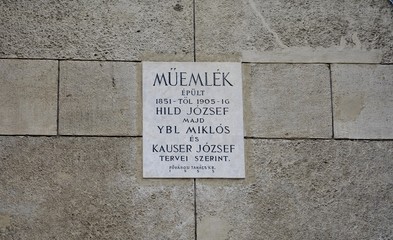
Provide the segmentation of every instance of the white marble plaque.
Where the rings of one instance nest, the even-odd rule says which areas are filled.
[[[241,64],[224,62],[203,62],[199,63],[187,62],[143,62],[143,178],[245,178],[243,119],[242,78]]]

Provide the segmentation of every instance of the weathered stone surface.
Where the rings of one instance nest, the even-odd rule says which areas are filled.
[[[391,239],[393,235],[393,193],[392,189],[393,173],[393,142],[386,141],[281,140],[246,140],[248,171],[246,180],[231,181],[197,180],[197,228],[198,239],[281,239],[335,239],[339,240],[362,239]]]
[[[349,1],[344,2],[339,0],[329,1],[320,0],[312,1],[286,1],[266,0],[262,1],[248,0],[243,1],[231,0],[224,0],[214,1],[202,0],[196,2],[196,44],[197,60],[203,60],[213,54],[239,53],[243,55],[243,61],[248,62],[353,62],[367,63],[380,62],[393,62],[393,11],[389,1],[375,1],[371,0]]]
[[[245,76],[244,90],[246,136],[253,137],[281,138],[286,137],[327,138],[332,136],[331,104],[330,89],[329,70],[327,65],[283,64],[253,64],[244,66]],[[251,73],[248,78],[247,73]]]
[[[371,139],[393,139],[393,66],[389,65],[353,65],[332,65],[332,69],[334,117],[334,127],[335,137],[340,138]]]
[[[28,1],[0,1],[2,12],[0,16],[0,57],[75,59],[106,59],[129,60],[142,60],[143,55],[150,53],[159,54],[173,54],[180,55],[192,61],[193,47],[193,14],[192,0],[166,1],[141,1],[137,0],[123,1],[85,0],[87,1],[58,1],[54,2],[40,1],[32,3]]]
[[[50,135],[56,135],[57,131],[57,94],[58,72],[58,65],[57,61],[45,61],[15,60],[0,60],[0,134],[17,134]]]
[[[141,135],[142,127],[141,88],[141,83],[139,75],[141,70],[139,65],[134,63],[114,62],[61,61],[60,66],[60,100],[59,133],[65,135]]]
[[[0,239],[141,239],[194,239],[193,180],[142,180],[141,139],[122,138],[66,137],[0,137]]]

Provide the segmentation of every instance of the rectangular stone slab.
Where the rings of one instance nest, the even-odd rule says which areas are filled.
[[[244,73],[246,74],[244,86],[245,106],[245,128],[247,137],[280,138],[331,138],[332,132],[331,101],[329,71],[328,65],[314,64],[246,64],[244,67]]]
[[[243,62],[310,63],[377,63],[382,62],[393,63],[393,18],[392,5],[387,1],[373,1],[369,0],[347,1],[334,0],[330,1],[321,0],[307,1],[286,1],[266,0],[262,1],[250,0],[241,1],[233,0],[221,0],[215,1],[201,0],[196,2],[196,53],[198,61],[208,59],[212,61],[214,55],[235,53],[241,56]]]
[[[20,134],[43,135],[57,135],[57,100],[58,78],[58,61],[34,60],[10,60],[0,59],[0,134],[6,134],[13,135]]]
[[[2,137],[0,139],[0,239],[149,239],[193,239],[194,235],[193,180],[188,180],[142,180],[141,139],[122,138],[68,137]]]
[[[393,233],[392,183],[393,177],[393,141],[387,141],[282,140],[250,140],[246,141],[246,154],[248,162],[246,179],[235,181],[209,180],[205,179],[197,180],[197,239],[289,239],[310,239],[340,239],[344,240],[367,239],[390,239]]]
[[[340,138],[371,139],[393,139],[393,66],[389,65],[361,65],[333,64],[332,69],[333,104],[334,110],[334,131],[335,137]]]
[[[141,92],[140,80],[138,77],[138,64],[125,62],[72,61],[60,61],[60,87],[59,106],[60,110],[59,117],[59,134],[64,135],[141,135]]]

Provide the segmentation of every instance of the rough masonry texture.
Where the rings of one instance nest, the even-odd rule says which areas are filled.
[[[194,233],[193,180],[179,180],[175,182],[170,180],[142,180],[141,163],[141,139],[121,138],[107,138],[39,137],[0,137],[0,239],[139,239],[192,239]]]
[[[186,56],[191,60],[193,52],[192,0],[170,1],[119,1],[109,2],[102,0],[90,0],[81,2],[67,1],[50,2],[40,1],[33,3],[29,1],[1,1],[0,6],[2,13],[0,19],[0,56],[11,58],[31,58],[76,59],[105,59],[128,60],[142,60],[144,55],[157,54],[174,54]]]
[[[339,0],[327,1],[322,0],[310,1],[284,1],[268,0],[264,1],[248,0],[241,1],[233,0],[220,0],[212,2],[208,0],[196,1],[196,54],[198,60],[211,59],[212,53],[219,54],[235,53],[240,55],[244,61],[251,62],[352,62],[360,63],[365,62],[380,62],[393,63],[393,30],[392,21],[393,15],[391,7],[388,1],[375,1],[367,0],[343,2]]]
[[[358,239],[391,239],[393,235],[393,196],[392,192],[393,150],[393,141],[386,142],[311,140],[290,141],[286,140],[246,140],[248,166],[247,180],[227,181],[197,180],[197,193],[198,233],[199,239],[300,239],[334,239],[341,240]]]
[[[232,240],[267,239],[354,239],[393,240],[393,14],[393,4],[388,0],[328,1],[236,0],[158,0],[17,1],[0,1],[0,152],[0,239],[60,239],[196,239]],[[142,179],[142,67],[143,61],[231,61],[242,62],[246,176],[245,180],[205,179]]]

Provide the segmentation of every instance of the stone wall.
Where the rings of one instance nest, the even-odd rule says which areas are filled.
[[[253,0],[187,0],[153,1],[127,0],[109,1],[97,0],[75,1],[4,1],[0,2],[0,158],[0,239],[272,239],[393,239],[393,7],[388,0],[315,1]],[[142,179],[142,108],[141,65],[146,61],[235,61],[243,64],[246,178],[241,180],[209,179]]]

